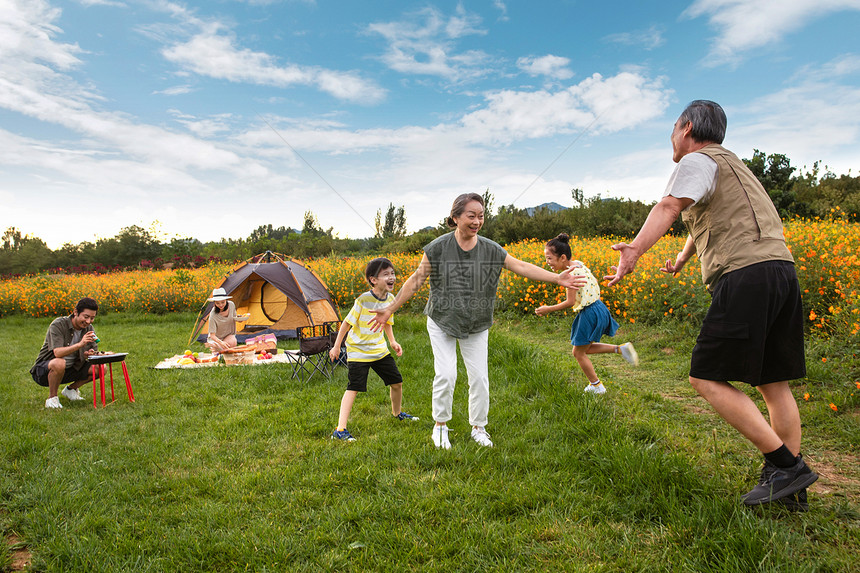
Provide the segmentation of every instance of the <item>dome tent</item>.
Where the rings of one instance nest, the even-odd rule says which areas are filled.
[[[298,262],[279,254],[268,251],[251,258],[235,267],[218,287],[223,288],[232,298],[238,314],[251,313],[247,321],[237,323],[237,339],[241,344],[247,338],[273,332],[279,339],[296,337],[296,328],[340,320],[339,312],[329,293],[326,285],[318,275]],[[208,318],[214,303],[208,301],[202,310],[192,335],[200,342],[205,342],[208,332]]]

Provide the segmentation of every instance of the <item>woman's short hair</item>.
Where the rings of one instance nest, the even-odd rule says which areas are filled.
[[[459,217],[465,210],[467,204],[473,201],[476,201],[480,203],[483,208],[484,204],[484,201],[481,195],[474,193],[465,193],[458,196],[453,203],[450,214],[446,219],[446,223],[449,228],[455,228],[456,226],[455,217]]]

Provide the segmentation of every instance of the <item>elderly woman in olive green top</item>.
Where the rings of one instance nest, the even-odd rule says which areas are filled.
[[[488,330],[493,320],[493,311],[500,273],[503,268],[530,279],[548,282],[575,289],[584,285],[584,279],[569,275],[568,271],[557,274],[513,257],[495,242],[478,235],[484,221],[484,205],[481,195],[471,193],[457,196],[446,223],[453,231],[437,238],[426,246],[419,266],[404,284],[392,304],[377,312],[376,318],[369,321],[377,328],[381,328],[392,314],[420,289],[425,280],[430,279],[430,295],[424,311],[434,356],[435,376],[433,382],[432,410],[435,423],[432,439],[437,448],[451,449],[447,424],[452,417],[452,408],[457,369],[456,348],[458,344],[468,373],[469,391],[469,420],[472,427],[471,436],[481,446],[492,447],[493,443],[485,428],[488,421],[489,399],[488,354]]]

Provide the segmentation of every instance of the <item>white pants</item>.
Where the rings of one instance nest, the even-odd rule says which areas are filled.
[[[457,365],[456,346],[459,341],[460,352],[467,370],[469,387],[469,421],[472,426],[485,426],[488,420],[489,400],[488,356],[488,329],[463,339],[457,339],[445,333],[432,319],[427,317],[427,328],[434,357],[435,376],[433,380],[432,411],[434,420],[441,423],[449,421],[452,417],[452,406],[457,374]]]

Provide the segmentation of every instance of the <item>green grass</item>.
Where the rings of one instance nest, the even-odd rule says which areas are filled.
[[[116,402],[94,411],[91,400],[65,406],[59,413],[42,408],[47,392],[33,383],[28,375],[49,319],[0,318],[0,345],[8,350],[0,388],[0,523],[6,537],[17,536],[30,552],[34,571],[532,571],[856,571],[858,566],[858,429],[856,408],[828,414],[818,403],[801,403],[805,424],[805,457],[829,471],[810,491],[810,513],[744,509],[738,497],[755,483],[760,461],[749,445],[711,412],[686,384],[686,367],[695,333],[679,328],[624,327],[616,340],[634,340],[644,364],[635,371],[616,356],[596,356],[595,364],[610,393],[601,397],[582,395],[585,381],[570,357],[566,321],[500,317],[490,336],[491,411],[489,429],[497,447],[483,450],[469,440],[467,385],[462,365],[451,429],[452,451],[437,451],[430,442],[432,358],[422,317],[400,314],[394,329],[405,354],[397,361],[404,375],[404,410],[421,417],[417,423],[392,420],[387,392],[372,374],[368,393],[358,397],[348,427],[359,440],[350,444],[329,441],[347,379],[340,367],[331,383],[318,376],[304,383],[291,379],[289,365],[158,371],[149,368],[162,358],[184,351],[194,315],[143,316],[111,314],[96,319],[103,349],[130,352],[128,363],[137,403],[128,403],[120,381]],[[817,385],[838,388],[825,369]],[[0,554],[0,567],[10,565],[9,551]]]

